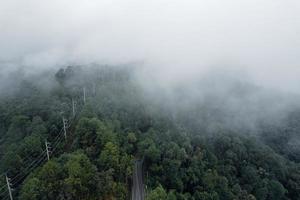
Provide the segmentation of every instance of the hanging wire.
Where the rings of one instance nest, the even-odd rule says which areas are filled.
[[[18,183],[19,183],[25,179],[35,168],[39,167],[41,163],[45,161],[47,158],[45,157],[47,156],[43,157],[38,161],[37,161],[35,165],[30,168],[27,169],[27,173],[26,171],[22,176],[15,177],[14,182],[12,179],[12,184],[15,185]]]
[[[8,187],[5,185],[1,187],[0,190],[1,192],[4,188],[5,189]]]
[[[1,196],[8,192],[8,190],[5,190],[1,193],[0,192],[0,196]],[[7,189],[7,185],[6,188]]]
[[[14,176],[11,180],[12,185],[16,185],[17,183],[21,183],[16,187],[19,188],[20,188],[22,184],[22,183],[19,182],[22,182],[32,171],[33,170],[38,167],[47,159],[46,154],[46,150],[43,150],[41,154],[34,159],[26,168],[22,170],[24,172],[21,172]],[[64,135],[61,133],[64,131],[64,127],[62,127],[59,132],[55,137],[51,143],[52,143],[52,152],[50,153],[53,153],[58,149],[59,145],[64,138]],[[74,117],[73,115],[69,120],[71,121],[67,124],[66,128],[70,128],[73,124],[76,118],[76,113]],[[7,192],[7,185],[0,187],[0,191],[2,191],[2,193],[0,193],[0,196]],[[26,156],[21,160],[25,163],[29,162],[29,160],[33,160],[31,156]],[[6,173],[2,173],[0,176],[4,175],[5,176],[9,171],[9,169]],[[9,195],[6,195],[4,200],[10,198]]]

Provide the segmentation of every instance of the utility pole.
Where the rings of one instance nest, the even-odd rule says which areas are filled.
[[[87,88],[83,87],[83,97],[84,105],[86,102],[86,89]]]
[[[67,139],[67,127],[66,129],[67,125],[67,118],[66,120],[63,116],[63,127],[65,139]]]
[[[93,95],[96,96],[96,85],[97,84],[93,83]]]
[[[46,151],[48,162],[50,159],[50,151],[51,153],[50,149],[49,144],[51,144],[46,141],[48,140],[45,140]]]
[[[10,182],[11,179],[7,177],[7,174],[6,177],[6,181],[9,193],[10,199],[11,200],[13,200],[12,191],[11,187],[12,185]]]
[[[75,117],[75,113],[76,109],[75,111],[76,107],[76,103],[72,97],[72,111],[73,117]]]

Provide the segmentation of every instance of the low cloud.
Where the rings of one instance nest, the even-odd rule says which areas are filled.
[[[157,76],[161,76],[172,81],[181,81],[210,70],[216,66],[226,71],[244,71],[250,75],[257,84],[286,91],[299,92],[300,80],[300,62],[299,58],[300,48],[300,18],[298,12],[300,8],[300,2],[293,0],[247,0],[243,1],[229,0],[195,1],[163,0],[146,1],[130,0],[125,1],[117,0],[89,1],[69,0],[56,0],[45,2],[34,0],[30,0],[22,2],[15,0],[5,0],[0,2],[0,57],[1,63],[0,68],[10,65],[22,66],[30,70],[73,64],[99,63],[116,64],[143,61],[150,71],[157,71]]]

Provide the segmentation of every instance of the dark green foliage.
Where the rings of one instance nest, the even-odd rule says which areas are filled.
[[[290,137],[296,138],[300,130],[298,112],[293,112],[281,126],[267,127],[264,123],[253,138],[245,133],[234,133],[220,126],[219,122],[213,126],[213,134],[207,131],[207,125],[199,122],[208,122],[209,107],[191,108],[186,112],[178,110],[176,117],[165,107],[149,103],[132,77],[129,70],[125,68],[117,68],[99,67],[86,69],[78,67],[69,67],[60,70],[48,80],[53,84],[46,89],[40,85],[38,80],[22,80],[15,95],[0,99],[0,172],[7,172],[9,177],[25,177],[18,182],[13,181],[15,189],[14,196],[21,200],[33,200],[72,199],[89,200],[130,199],[133,164],[135,159],[142,160],[148,200],[256,200],[295,200],[300,199],[300,167],[297,147],[292,148],[292,153],[286,148],[282,148],[286,143],[292,144]],[[62,116],[69,118],[72,112],[72,99],[76,100],[78,114],[68,129],[68,138],[58,145],[49,162],[35,163],[45,151],[45,140],[54,141],[58,138],[62,125]],[[86,87],[87,103],[83,105],[83,87]],[[0,180],[0,188],[6,184],[3,175]],[[25,168],[32,162],[36,164],[36,168]],[[198,113],[202,113],[201,119],[197,119]]]

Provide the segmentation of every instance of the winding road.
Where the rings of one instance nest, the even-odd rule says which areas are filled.
[[[142,161],[140,160],[136,160],[134,164],[133,178],[132,193],[132,200],[143,200],[145,199],[145,195],[143,179],[142,170]]]

